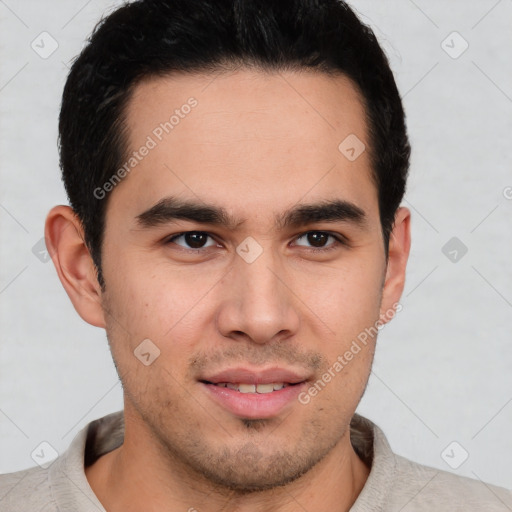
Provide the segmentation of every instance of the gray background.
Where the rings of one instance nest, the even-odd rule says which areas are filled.
[[[358,410],[384,429],[394,450],[413,460],[512,489],[512,467],[509,462],[512,451],[512,358],[510,324],[512,309],[512,177],[510,151],[512,128],[512,0],[414,0],[375,1],[359,0],[350,2],[374,29],[390,58],[405,105],[413,150],[411,176],[404,204],[412,210],[413,241],[402,311],[381,333],[369,387]],[[51,262],[43,262],[32,250],[42,237],[45,214],[54,204],[67,202],[59,175],[56,141],[58,108],[69,62],[78,53],[97,20],[114,2],[73,0],[0,0],[1,33],[0,116],[0,262],[0,473],[35,465],[30,453],[44,440],[61,453],[87,421],[122,408],[122,393],[103,331],[85,324],[76,313],[59,282]],[[31,47],[32,41],[40,53],[49,52],[53,38],[58,44],[56,51],[45,59]],[[453,236],[454,244],[442,249]]]

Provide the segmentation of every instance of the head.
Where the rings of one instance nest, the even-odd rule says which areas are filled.
[[[409,246],[409,212],[399,207],[405,188],[410,153],[401,101],[387,60],[370,28],[364,26],[344,2],[338,1],[143,0],[124,5],[98,24],[88,43],[73,64],[64,91],[59,128],[62,175],[72,208],[56,207],[47,218],[46,236],[60,277],[77,311],[87,322],[105,328],[125,393],[125,414],[178,465],[220,485],[245,492],[272,487],[299,478],[341,443],[369,377],[376,337],[373,333],[338,372],[334,367],[364,330],[387,321],[402,292]],[[288,382],[297,391],[280,393],[274,404],[234,405],[222,384],[234,379],[246,384],[272,378]],[[328,372],[332,378],[307,404],[297,399]]]

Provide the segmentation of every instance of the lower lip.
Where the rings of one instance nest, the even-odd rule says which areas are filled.
[[[289,404],[297,401],[297,397],[307,384],[304,382],[299,384],[287,386],[279,390],[268,393],[244,393],[228,388],[220,387],[213,384],[201,383],[213,399],[224,408],[237,416],[248,419],[267,419],[278,415]]]

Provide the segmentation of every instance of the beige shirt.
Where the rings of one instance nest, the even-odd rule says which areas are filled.
[[[351,441],[358,455],[372,468],[363,489],[350,511],[361,512],[512,512],[512,491],[415,463],[393,453],[382,431],[372,422],[356,414],[351,425]],[[0,512],[106,512],[89,485],[83,467],[89,465],[102,455],[120,446],[124,437],[123,410],[91,422],[79,432],[67,450],[45,469],[36,467],[0,476]]]

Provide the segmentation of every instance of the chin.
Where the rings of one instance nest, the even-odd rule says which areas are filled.
[[[318,443],[289,447],[277,447],[263,439],[263,443],[246,442],[238,448],[231,448],[225,447],[214,453],[203,450],[187,461],[194,471],[199,473],[207,480],[216,486],[241,495],[251,493],[266,491],[284,486],[298,479],[310,470],[324,458],[333,449],[332,445],[322,446]]]

